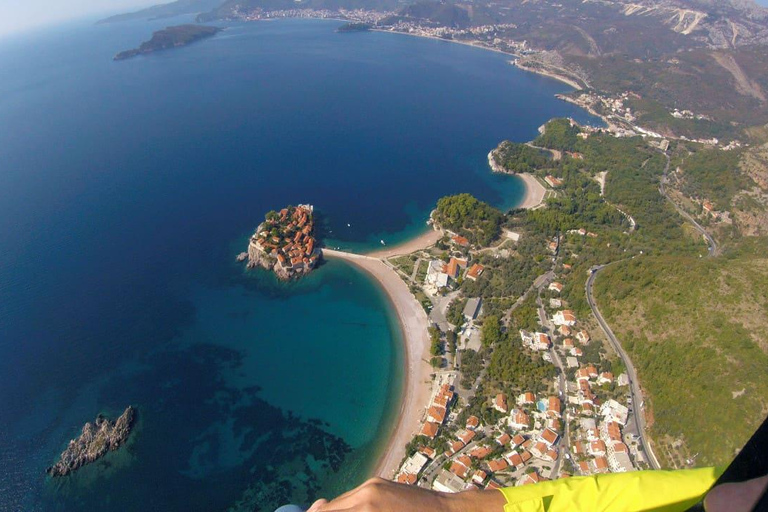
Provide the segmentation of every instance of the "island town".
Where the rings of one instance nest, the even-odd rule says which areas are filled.
[[[248,261],[247,268],[261,267],[275,272],[279,279],[286,280],[303,276],[315,269],[322,254],[315,238],[314,207],[308,203],[296,206],[289,206],[278,211],[271,211],[266,214],[264,223],[260,224],[250,240],[247,253],[241,253],[238,257],[238,261]]]

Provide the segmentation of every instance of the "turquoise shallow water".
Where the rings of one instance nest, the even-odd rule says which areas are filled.
[[[334,244],[360,249],[398,242],[423,229],[428,210],[445,194],[467,191],[500,206],[512,206],[523,194],[519,181],[487,172],[486,154],[500,139],[527,140],[548,117],[569,115],[588,121],[583,113],[551,97],[565,86],[512,68],[502,55],[448,43],[380,33],[335,34],[336,22],[293,21],[231,25],[218,37],[182,49],[118,63],[110,59],[169,21],[103,26],[78,23],[3,40],[0,44],[0,335],[0,510],[270,510],[277,504],[336,492],[363,480],[382,446],[401,390],[399,333],[385,297],[366,276],[342,263],[329,263],[300,283],[277,283],[270,274],[246,271],[233,261],[266,211],[290,203],[315,203]],[[118,415],[129,403],[139,408],[139,422],[127,447],[68,478],[52,481],[43,473],[83,424],[99,413]]]

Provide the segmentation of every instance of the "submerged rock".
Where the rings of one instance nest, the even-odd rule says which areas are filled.
[[[82,434],[76,439],[71,440],[66,450],[62,453],[59,461],[47,469],[47,473],[54,477],[64,476],[87,464],[91,463],[102,457],[109,451],[117,450],[127,439],[131,431],[135,417],[135,410],[132,406],[128,406],[121,416],[113,422],[99,415],[93,423],[87,422],[82,430]]]

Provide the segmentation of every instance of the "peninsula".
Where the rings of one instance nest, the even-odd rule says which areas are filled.
[[[154,32],[152,38],[148,41],[144,42],[137,48],[120,52],[114,57],[114,61],[125,60],[140,55],[145,55],[159,51],[188,45],[198,41],[215,35],[223,29],[216,27],[186,24],[188,25],[173,26]]]
[[[57,463],[47,469],[47,473],[54,477],[65,476],[85,465],[92,463],[102,457],[109,451],[115,451],[124,443],[130,434],[135,417],[135,409],[129,405],[119,418],[113,422],[99,415],[93,423],[86,423],[79,438],[71,440]]]
[[[272,210],[266,214],[265,220],[257,229],[255,234],[251,237],[247,254],[241,254],[237,259],[248,260],[247,267],[252,268],[260,266],[268,270],[273,270],[280,279],[286,280],[307,274],[315,268],[322,255],[314,236],[314,209],[312,205],[300,205],[296,207],[289,206],[277,212]]]

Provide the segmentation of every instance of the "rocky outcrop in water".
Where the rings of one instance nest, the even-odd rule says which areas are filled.
[[[82,434],[76,439],[71,440],[66,450],[62,453],[59,461],[46,470],[52,477],[65,476],[83,466],[93,462],[104,456],[109,451],[117,450],[127,439],[131,431],[135,418],[136,413],[134,407],[128,406],[121,416],[113,422],[99,415],[93,423],[87,422],[82,430]]]

